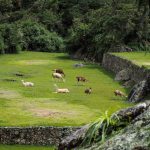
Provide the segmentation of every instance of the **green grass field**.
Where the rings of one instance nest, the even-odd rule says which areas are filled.
[[[4,55],[0,57],[0,69],[1,67],[0,76],[0,126],[40,126],[44,125],[65,126],[78,126],[86,124],[95,121],[102,114],[107,110],[110,114],[114,112],[119,109],[124,108],[131,105],[122,99],[114,96],[113,92],[116,88],[124,92],[127,92],[119,83],[115,82],[112,75],[100,67],[96,65],[92,64],[88,64],[83,68],[74,68],[73,65],[79,62],[74,60],[69,59],[68,54],[63,54],[35,52],[24,52],[20,54]],[[62,68],[66,74],[66,81],[65,83],[52,80],[52,76],[51,76],[53,68]],[[56,83],[60,88],[65,87],[69,89],[71,93],[65,94],[58,94],[54,93],[54,89],[53,84]],[[82,85],[78,85],[75,78],[75,77],[79,75],[84,76],[90,81]],[[34,82],[35,86],[33,87],[24,87],[21,82],[22,78],[23,80],[28,81]],[[85,95],[84,90],[88,87],[92,87],[93,91],[92,95]],[[19,73],[23,74],[23,76],[15,76]]]
[[[46,147],[42,146],[35,146],[21,145],[1,145],[0,143],[0,150],[54,150],[54,148],[52,147],[46,146],[48,147],[44,146]]]
[[[140,66],[143,66],[149,69],[150,69],[150,52],[144,53],[146,52],[124,52],[122,53],[113,53],[114,55],[127,59]]]

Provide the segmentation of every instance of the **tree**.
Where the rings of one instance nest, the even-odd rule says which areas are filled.
[[[14,0],[14,4],[16,8],[20,9],[22,6],[22,0]]]
[[[148,30],[149,32],[148,28],[149,30],[149,26],[150,10],[150,0],[136,0],[138,6],[138,10],[142,10],[143,11],[141,17],[140,16],[139,26],[138,28],[143,30],[145,32],[143,32],[145,36],[143,37],[145,37],[144,39],[142,36],[141,40],[143,38],[142,46],[143,48],[144,46],[145,51],[150,51],[149,45],[150,47],[149,40],[150,40],[149,38],[149,34]]]
[[[13,5],[12,0],[0,0],[0,11],[2,14],[6,12],[10,12],[13,8]]]

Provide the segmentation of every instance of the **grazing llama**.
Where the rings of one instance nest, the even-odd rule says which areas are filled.
[[[52,71],[55,71],[55,73],[58,73],[64,76],[65,78],[65,74],[63,70],[61,69],[55,69]]]
[[[115,96],[126,97],[127,97],[124,93],[118,90],[115,90],[114,92]]]
[[[58,87],[55,83],[54,85],[55,89],[55,93],[69,93],[70,91],[66,88],[58,88]]]
[[[88,81],[85,77],[79,76],[76,77],[76,78],[79,84],[80,80],[82,82],[87,82]]]
[[[30,82],[24,82],[24,80],[21,80],[23,85],[26,87],[33,87],[34,85],[34,83]]]
[[[64,83],[65,81],[63,77],[60,73],[52,73],[53,80],[54,79],[61,79]]]
[[[92,92],[92,88],[91,87],[87,89],[86,88],[84,92],[86,93],[84,94],[91,94]]]

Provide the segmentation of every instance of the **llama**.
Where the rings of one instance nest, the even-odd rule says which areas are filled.
[[[92,88],[91,87],[87,89],[86,88],[84,92],[86,93],[84,94],[91,94],[92,92]]]
[[[58,87],[55,83],[54,85],[56,92],[54,93],[69,93],[70,91],[66,88],[60,88],[62,89],[58,88]]]
[[[60,79],[64,82],[66,81],[64,80],[63,77],[60,73],[52,73],[53,80],[54,79]]]
[[[115,90],[114,92],[115,96],[126,97],[127,97],[124,93],[118,90]]]
[[[55,73],[58,73],[64,76],[65,78],[65,74],[63,70],[61,69],[55,69],[52,71],[55,71]]]
[[[24,80],[21,80],[23,85],[26,87],[33,87],[34,85],[34,83],[30,82],[24,82]]]
[[[88,81],[85,77],[79,76],[76,77],[76,78],[79,84],[80,80],[82,82],[87,82]]]

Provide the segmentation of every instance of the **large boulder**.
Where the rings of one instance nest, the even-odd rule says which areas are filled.
[[[118,81],[126,81],[130,80],[130,70],[128,69],[124,69],[122,70],[116,74],[115,80]]]
[[[125,127],[129,124],[128,123],[135,119],[137,116],[141,115],[144,111],[148,109],[149,105],[150,104],[143,103],[142,104],[136,105],[136,106],[125,109],[123,109],[113,114],[112,113],[111,120],[115,121],[118,120],[117,124],[112,124],[107,126],[107,134],[108,136],[112,134],[113,132]],[[88,125],[86,126],[85,126],[71,135],[64,139],[60,144],[58,149],[61,150],[70,150],[74,148],[77,149],[79,149],[80,144],[82,143],[85,137],[85,135],[89,128],[89,125]],[[102,124],[107,122],[103,122],[99,127],[98,131],[99,131],[98,137],[99,136],[101,138],[104,125],[105,124]],[[97,149],[97,145],[94,149],[93,146],[91,150]],[[99,145],[98,148],[99,150]],[[84,149],[83,147],[82,149]],[[117,150],[119,150],[118,148]]]
[[[150,94],[150,74],[147,79],[147,93]]]
[[[127,127],[120,131],[120,133],[113,136],[103,144],[102,145],[96,144],[93,146],[89,148],[85,148],[85,150],[150,150],[150,105],[143,113],[139,115],[132,121],[131,122]]]
[[[125,82],[124,81],[123,86],[126,88],[130,88],[134,86],[135,85],[135,81],[131,80],[129,80]]]
[[[59,145],[58,148],[58,150],[69,150],[80,145],[81,144],[83,140],[87,130],[88,130],[89,126],[90,125],[85,125],[87,126],[84,126],[80,129],[75,132],[74,133],[63,140],[62,141]]]
[[[147,79],[147,80],[142,81],[137,84],[134,86],[129,94],[128,99],[129,102],[139,102],[143,100],[149,93],[150,95],[150,75]]]

